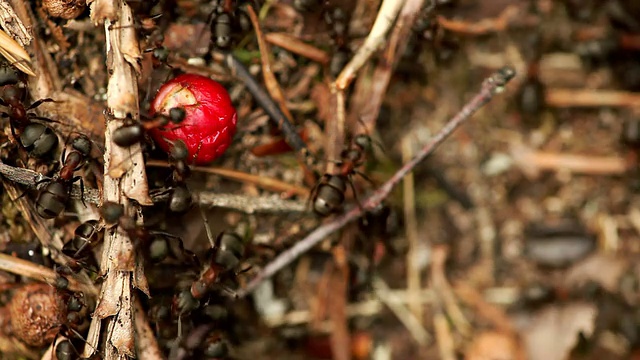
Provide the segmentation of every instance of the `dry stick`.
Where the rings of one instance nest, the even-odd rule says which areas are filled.
[[[356,72],[361,68],[375,51],[380,47],[384,40],[384,37],[393,24],[405,0],[384,0],[379,11],[373,26],[363,45],[359,48],[357,52],[341,72],[335,82],[336,86],[339,91],[344,91],[350,84],[355,76]]]
[[[363,215],[364,211],[373,209],[381,203],[390,193],[393,188],[411,171],[430,154],[459,126],[480,108],[492,99],[494,95],[504,90],[505,84],[515,76],[515,71],[509,67],[504,67],[485,80],[480,90],[421,150],[413,159],[406,164],[374,193],[362,202],[362,207],[357,206],[334,220],[319,227],[291,248],[282,253],[265,267],[257,276],[248,283],[246,287],[238,292],[238,296],[242,297],[253,291],[261,282],[270,277],[293,261],[331,234]]]
[[[138,348],[138,360],[161,360],[165,358],[156,339],[154,330],[151,327],[147,318],[145,309],[139,299],[136,299],[135,304],[135,326],[136,344]]]
[[[640,102],[640,94],[631,92],[611,90],[598,90],[568,89],[552,88],[545,91],[545,101],[548,106],[564,108],[571,107],[637,107]]]
[[[405,226],[405,231],[409,246],[407,254],[407,288],[409,295],[409,307],[414,315],[422,325],[423,313],[423,308],[419,298],[419,294],[421,287],[420,269],[418,264],[419,239],[415,203],[415,186],[413,173],[409,173],[404,179],[403,184],[403,195]],[[409,161],[413,154],[413,136],[406,136],[402,142],[402,156],[404,162]]]
[[[280,192],[285,192],[305,197],[309,195],[309,190],[303,187],[296,186],[277,179],[245,173],[231,169],[208,167],[191,167],[191,170],[195,172],[202,172],[217,175],[229,179],[252,184],[260,188],[271,191]],[[167,161],[149,160],[147,162],[147,166],[155,166],[168,167]]]
[[[47,267],[32,263],[32,262],[15,257],[0,252],[0,270],[27,277],[37,281],[44,281],[51,284],[54,284],[59,275],[53,270]],[[69,277],[69,289],[73,291],[82,291],[89,295],[95,296],[98,294],[97,290],[92,283],[86,284],[80,283],[74,277]]]
[[[448,252],[444,246],[437,246],[433,248],[434,258],[431,265],[431,286],[434,292],[434,298],[433,307],[434,315],[432,319],[435,331],[440,358],[450,360],[455,359],[454,353],[455,351],[450,325],[445,314],[444,306],[448,311],[451,307],[444,294],[443,289],[446,285],[446,279],[444,273],[444,263]],[[450,311],[446,315],[453,316]],[[456,324],[455,317],[452,321]]]
[[[247,12],[255,31],[261,57],[262,69],[262,73],[265,85],[272,99],[274,99],[279,105],[287,120],[291,123],[293,117],[286,105],[286,100],[279,84],[271,68],[270,54],[270,50],[268,45],[264,38],[260,25],[259,20],[252,6],[248,5],[247,8]]]
[[[299,136],[294,125],[289,122],[286,117],[280,109],[253,77],[246,68],[234,55],[229,53],[224,55],[224,61],[234,76],[243,82],[256,101],[264,110],[282,133],[283,136],[288,145],[295,151],[299,161],[307,166],[313,166],[316,162],[314,156],[308,149],[306,144]]]
[[[306,43],[295,37],[287,33],[267,33],[265,36],[265,40],[273,45],[280,47],[291,52],[305,57],[311,60],[324,64],[329,63],[330,57],[325,51],[314,46]]]
[[[303,212],[307,211],[305,203],[300,201],[285,200],[275,196],[255,196],[239,195],[205,191],[193,194],[199,204],[212,207],[222,207],[247,213],[280,213]],[[15,184],[20,184],[33,189],[38,189],[44,187],[48,178],[32,170],[10,166],[0,162],[0,175]],[[86,203],[100,205],[102,201],[100,192],[96,189],[84,187],[83,199]],[[268,179],[275,182],[263,184],[266,188],[270,188],[267,184],[272,185],[274,191],[282,191],[294,190],[293,192],[303,196],[309,194],[306,189],[288,186],[281,189],[277,184],[275,179]],[[34,231],[38,234],[47,235],[41,241],[44,245],[53,244],[55,248],[61,248],[62,242],[56,243],[46,239],[52,238],[48,232]],[[152,197],[153,203],[166,202],[169,198],[168,194],[157,194]],[[80,199],[81,191],[79,185],[73,185],[71,195],[72,199]],[[234,177],[230,174],[227,174],[221,169],[195,168],[216,174],[219,169],[222,176],[228,175],[229,179]],[[21,191],[15,190],[16,198],[20,195]],[[66,264],[62,259],[60,264]],[[35,220],[43,221],[40,217]],[[155,165],[162,162],[154,162]],[[29,214],[35,214],[31,210]]]
[[[94,23],[104,23],[105,30],[107,66],[109,75],[107,91],[107,112],[113,116],[106,116],[103,200],[124,204],[126,216],[140,215],[139,208],[131,203],[129,199],[134,199],[141,204],[152,204],[149,195],[143,156],[138,144],[128,148],[120,148],[112,142],[112,134],[116,129],[124,124],[124,119],[129,115],[135,119],[139,116],[138,85],[136,75],[141,57],[131,8],[122,0],[97,0],[91,3],[91,16]],[[93,316],[83,357],[90,357],[98,347],[102,324],[102,319],[106,320],[107,330],[103,358],[118,358],[135,357],[134,300],[133,286],[148,294],[148,286],[142,270],[142,262],[138,261],[131,241],[126,234],[114,227],[105,231],[101,268],[101,272],[105,277],[100,297]],[[129,165],[119,174],[112,173],[111,164],[123,164],[127,159]],[[113,13],[103,13],[109,9],[113,9]]]
[[[381,278],[373,278],[372,285],[376,295],[380,300],[382,302],[390,308],[407,329],[417,343],[422,346],[426,346],[431,341],[431,337],[422,325],[420,321],[402,304],[396,299],[388,286]]]
[[[407,0],[399,15],[398,20],[391,34],[382,58],[373,73],[371,86],[361,87],[362,91],[367,93],[358,98],[363,100],[351,104],[349,124],[351,127],[356,129],[354,133],[363,133],[372,134],[376,128],[375,124],[389,83],[393,72],[396,67],[401,55],[404,53],[408,43],[411,38],[410,33],[415,22],[424,4],[425,0]]]

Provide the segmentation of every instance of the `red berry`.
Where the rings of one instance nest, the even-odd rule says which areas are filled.
[[[156,128],[149,131],[153,139],[164,151],[170,152],[174,140],[181,140],[186,144],[189,154],[189,162],[199,165],[206,164],[221,156],[229,146],[236,131],[237,114],[229,96],[224,87],[215,81],[203,76],[192,74],[183,74],[166,82],[159,90],[151,105],[151,115],[158,113],[168,116],[170,109],[177,107],[185,108],[186,116],[180,124],[169,124],[162,129]]]

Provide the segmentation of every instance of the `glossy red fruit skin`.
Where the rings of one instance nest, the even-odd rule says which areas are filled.
[[[203,76],[192,74],[182,74],[168,81],[161,86],[152,102],[150,112],[152,116],[158,113],[168,115],[171,108],[182,107],[186,110],[186,118],[179,124],[171,124],[162,129],[155,128],[149,131],[156,144],[166,152],[171,150],[172,142],[176,140],[182,140],[186,145],[189,152],[189,162],[198,165],[207,164],[221,156],[229,146],[236,131],[237,115],[228,93],[222,85],[215,81]]]

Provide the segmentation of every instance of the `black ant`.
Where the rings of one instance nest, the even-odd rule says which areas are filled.
[[[80,181],[81,195],[84,191],[84,185],[81,176],[73,176],[75,171],[80,169],[89,157],[92,147],[90,139],[86,135],[79,134],[71,143],[72,151],[65,156],[66,148],[62,155],[62,166],[56,176],[51,180],[47,180],[48,184],[39,193],[36,202],[36,212],[42,217],[46,219],[50,219],[59,215],[65,208],[70,196],[71,185],[77,181]]]
[[[98,266],[95,258],[91,250],[103,240],[100,234],[102,227],[98,220],[89,220],[76,227],[73,238],[64,245],[61,252],[69,257],[69,262],[67,266],[71,272],[77,273],[82,269],[87,269],[93,272],[97,272]]]
[[[169,162],[173,170],[172,177],[175,185],[173,186],[169,200],[169,207],[170,211],[179,213],[187,211],[191,206],[193,201],[191,193],[187,187],[185,181],[190,175],[190,169],[186,161],[188,157],[188,150],[185,143],[180,140],[176,140],[173,145],[169,155]]]
[[[218,0],[214,2],[214,9],[209,17],[208,24],[210,24],[211,36],[211,43],[216,49],[223,50],[229,50],[234,42],[233,38],[248,31],[251,27],[251,23],[246,12],[233,4],[233,0]]]
[[[212,291],[216,285],[222,289],[231,293],[235,293],[223,284],[223,281],[233,279],[236,275],[247,270],[235,271],[240,264],[241,260],[244,256],[245,248],[243,240],[239,235],[229,232],[223,232],[218,235],[208,255],[208,266],[190,286],[189,289],[184,290],[175,296],[173,305],[174,311],[181,315],[197,309],[200,304],[200,300]]]
[[[121,147],[129,147],[143,140],[147,130],[155,128],[161,128],[169,124],[169,123],[178,124],[182,122],[186,116],[186,112],[184,108],[180,107],[176,107],[169,110],[169,115],[167,116],[160,114],[148,121],[135,121],[129,117],[125,120],[125,124],[115,130],[112,137],[115,144]]]
[[[56,102],[49,98],[37,100],[26,108],[22,101],[21,90],[17,85],[9,85],[4,88],[2,100],[0,98],[0,105],[7,107],[9,111],[1,112],[0,116],[4,118],[9,118],[12,134],[21,147],[34,157],[42,158],[51,154],[53,149],[58,145],[58,138],[54,130],[43,124],[34,122],[31,120],[54,121],[48,118],[40,117],[31,111],[46,102]]]
[[[361,134],[354,137],[348,149],[343,150],[338,170],[336,174],[325,174],[312,193],[313,207],[314,212],[320,216],[327,216],[340,210],[345,199],[345,194],[348,183],[351,187],[355,197],[357,195],[351,178],[354,174],[358,174],[368,181],[372,182],[367,176],[357,170],[366,161],[366,154],[371,152],[372,144],[371,138],[367,135]]]
[[[143,226],[137,224],[133,218],[124,215],[124,207],[120,204],[112,202],[105,202],[100,210],[101,215],[107,224],[116,224],[124,231],[125,231],[133,243],[136,250],[144,247],[148,249],[145,253],[145,257],[153,262],[160,262],[169,257],[175,258],[176,260],[187,263],[198,263],[192,253],[184,248],[181,238],[177,236],[161,231],[151,231]]]

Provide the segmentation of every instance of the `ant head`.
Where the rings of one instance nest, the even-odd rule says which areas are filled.
[[[372,142],[371,137],[365,134],[357,134],[353,140],[354,143],[365,151],[369,151],[372,146]]]
[[[166,47],[162,46],[160,47],[154,48],[152,52],[152,56],[162,63],[166,62],[169,56],[169,51]]]
[[[115,224],[124,214],[124,205],[113,202],[108,202],[104,203],[100,209],[100,214],[107,224]]]
[[[189,154],[188,151],[186,144],[181,140],[176,140],[172,142],[172,147],[169,155],[172,160],[177,161],[182,161],[186,160]]]
[[[186,117],[186,110],[182,107],[174,107],[169,110],[169,117],[172,122],[176,124],[178,124],[182,122]]]
[[[72,148],[80,153],[85,157],[89,156],[91,152],[92,146],[91,140],[85,135],[80,133],[77,137],[72,140],[71,144]]]

